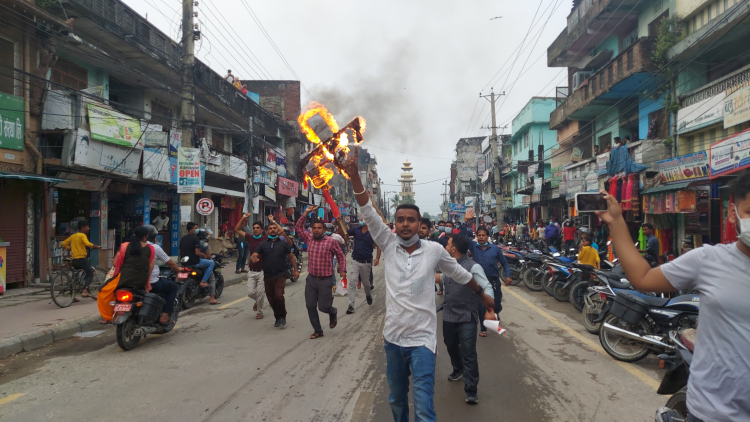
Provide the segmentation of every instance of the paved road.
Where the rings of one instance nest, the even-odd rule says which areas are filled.
[[[338,327],[326,330],[323,339],[308,340],[311,330],[303,300],[304,281],[287,284],[288,326],[274,329],[272,315],[256,321],[243,284],[226,288],[221,307],[208,307],[204,302],[179,319],[177,330],[163,336],[150,336],[131,352],[122,352],[115,343],[112,329],[92,338],[72,338],[0,362],[0,421],[65,421],[129,419],[163,421],[391,421],[381,333],[385,307],[381,265],[375,272],[376,284],[373,306],[366,305],[358,293],[357,313],[345,316],[347,298],[335,299],[340,315]],[[451,369],[440,330],[435,402],[439,420],[448,421],[648,421],[667,398],[656,395],[654,387],[662,375],[653,357],[636,365],[618,364],[599,349],[597,338],[585,332],[577,321],[579,317],[570,305],[558,303],[544,293],[531,293],[520,286],[506,290],[502,320],[508,334],[478,339],[481,375],[479,404],[471,407],[464,402],[463,385],[445,380]]]

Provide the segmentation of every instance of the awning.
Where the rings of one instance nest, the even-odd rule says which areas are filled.
[[[679,183],[670,185],[664,185],[656,187],[643,190],[640,194],[651,194],[670,191],[675,191],[684,189],[688,187],[692,182],[683,182]]]
[[[68,181],[64,179],[38,175],[30,173],[14,173],[0,172],[0,178],[16,179],[27,180],[32,180],[45,182],[56,183],[65,183]]]
[[[205,185],[203,187],[203,191],[213,193],[230,196],[234,197],[245,198],[245,193],[243,192],[232,190]]]

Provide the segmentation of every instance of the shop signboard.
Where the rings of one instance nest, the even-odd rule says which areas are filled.
[[[726,92],[721,93],[678,110],[677,115],[677,133],[680,134],[693,131],[721,121],[724,117],[724,101],[726,97]]]
[[[602,175],[606,174],[607,170],[607,163],[609,160],[610,154],[611,153],[607,152],[606,153],[598,155],[596,158],[597,174]]]
[[[77,166],[85,167],[105,172],[109,172],[135,179],[138,175],[138,171],[141,163],[142,150],[137,149],[121,147],[91,139],[89,132],[83,129],[78,129],[74,143],[69,154],[73,157],[73,163]]]
[[[0,93],[0,148],[23,151],[24,135],[24,99],[19,97],[3,93]]]
[[[450,203],[449,206],[449,210],[448,208],[449,213],[458,214],[464,214],[466,211],[466,205],[462,204],[456,204]]]
[[[567,181],[564,177],[563,179],[559,185],[559,194],[561,197],[565,197],[567,193]]]
[[[298,189],[298,182],[279,176],[277,179],[278,184],[277,188],[279,194],[291,197],[296,197]]]
[[[583,178],[578,177],[578,178],[567,179],[566,196],[570,196],[580,192],[584,192],[583,185]]]
[[[177,158],[177,149],[181,146],[182,142],[182,136],[180,131],[174,130],[169,131],[169,154],[170,158]]]
[[[178,152],[177,167],[178,179],[177,188],[179,193],[202,193],[203,182],[202,181],[202,167],[200,161],[200,148],[189,148],[179,147]]]
[[[265,166],[272,169],[276,169],[276,160],[277,156],[276,152],[272,149],[268,148],[266,151],[266,161]]]
[[[581,161],[582,158],[584,153],[584,149],[580,147],[573,147],[572,150],[571,157],[571,161],[575,163]]]
[[[591,170],[585,177],[585,192],[598,192],[599,190],[598,175],[596,171]]]
[[[557,188],[558,188],[563,178],[564,167],[563,166],[559,166],[551,170],[552,176],[550,180],[551,187],[552,189]]]
[[[543,179],[539,178],[536,178],[534,181],[534,192],[539,193],[541,193],[542,188],[543,184]]]
[[[143,154],[143,178],[146,179],[166,182],[170,182],[172,173],[170,159],[164,148],[160,148],[144,147]]]
[[[724,100],[724,130],[750,120],[750,86],[743,86],[726,96]]]
[[[276,201],[276,193],[273,188],[270,187],[266,185],[263,186],[265,186],[264,191],[264,196],[270,200],[274,202]]]
[[[662,184],[670,184],[679,183],[685,181],[692,181],[707,180],[710,175],[708,152],[704,151],[699,152],[657,162],[657,167],[660,172],[660,176]]]
[[[91,103],[87,103],[90,129],[92,138],[99,141],[126,147],[142,149],[144,145],[142,137],[141,124],[139,120],[135,118]]]
[[[711,145],[710,150],[710,179],[733,173],[745,168],[750,167],[750,128]]]
[[[531,201],[531,196],[529,195],[525,195],[523,196],[522,197],[522,205],[529,205]]]

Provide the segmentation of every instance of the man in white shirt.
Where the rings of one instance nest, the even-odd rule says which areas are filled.
[[[166,211],[162,211],[159,216],[156,217],[153,221],[153,225],[155,226],[156,230],[160,232],[165,230],[169,227],[168,225],[170,220]]]
[[[154,265],[150,276],[151,292],[159,294],[164,294],[166,300],[159,322],[161,324],[168,325],[174,323],[170,317],[174,309],[176,295],[179,288],[178,284],[168,279],[159,279],[160,270],[159,265]],[[147,239],[147,243],[153,246],[155,253],[155,260],[162,262],[178,273],[181,269],[165,252],[160,245],[156,244],[157,236],[156,227],[150,226],[153,230]]]
[[[415,419],[419,421],[436,421],[433,402],[437,338],[437,319],[433,289],[437,269],[460,285],[465,285],[478,296],[488,311],[487,319],[495,319],[493,311],[494,299],[486,294],[472,277],[471,273],[459,265],[438,242],[419,241],[418,232],[420,213],[415,205],[402,204],[395,210],[395,233],[391,232],[376,211],[359,177],[358,160],[358,148],[354,146],[345,164],[345,171],[350,175],[355,196],[360,207],[362,217],[369,229],[374,240],[382,249],[385,261],[386,313],[383,334],[387,365],[387,378],[390,390],[390,405],[396,422],[409,421],[408,395],[410,374],[414,385],[413,391]]]
[[[727,212],[727,224],[734,225],[739,240],[732,244],[705,245],[690,251],[669,263],[653,268],[635,247],[617,199],[602,191],[609,203],[608,211],[596,213],[602,220],[609,225],[612,241],[617,250],[620,262],[634,288],[645,291],[670,292],[681,290],[697,290],[701,298],[700,321],[697,327],[694,356],[690,368],[687,393],[688,422],[717,422],[750,421],[750,275],[750,184],[750,169],[737,174],[732,191],[734,203],[730,203]]]

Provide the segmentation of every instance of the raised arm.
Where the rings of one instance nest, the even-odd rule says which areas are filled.
[[[249,213],[245,213],[241,219],[239,220],[234,229],[237,234],[243,239],[244,239],[246,234],[242,229],[247,224],[247,220],[250,218],[251,214]]]
[[[378,212],[373,205],[369,194],[364,187],[359,175],[358,158],[358,147],[354,146],[350,152],[347,160],[344,165],[346,172],[351,178],[352,185],[357,202],[361,209],[363,219],[377,245],[384,246],[390,239],[395,237],[395,235],[380,217]]]
[[[306,208],[306,209],[296,223],[295,228],[297,234],[303,242],[309,245],[310,243],[310,235],[306,232],[305,227],[305,222],[309,213],[314,212],[318,207],[311,205]]]

